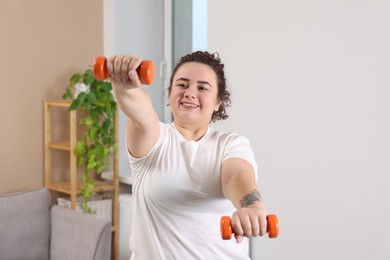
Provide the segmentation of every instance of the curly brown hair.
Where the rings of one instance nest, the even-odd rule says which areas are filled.
[[[224,120],[229,117],[226,112],[226,107],[229,107],[231,103],[230,97],[231,93],[227,90],[226,81],[224,70],[224,64],[222,63],[218,53],[210,53],[206,51],[197,51],[186,55],[181,58],[174,69],[171,75],[169,89],[169,96],[171,93],[173,79],[178,69],[185,63],[192,62],[196,62],[204,64],[210,66],[216,74],[217,78],[218,91],[217,96],[218,100],[221,101],[221,104],[218,111],[214,111],[211,118],[211,121],[215,122],[219,120]]]

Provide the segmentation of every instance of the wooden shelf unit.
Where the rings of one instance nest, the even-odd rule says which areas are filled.
[[[77,169],[77,158],[75,152],[77,140],[77,111],[68,111],[69,115],[69,140],[53,141],[52,138],[52,113],[51,108],[56,107],[62,107],[68,110],[71,103],[70,101],[44,101],[44,123],[45,127],[44,142],[45,163],[44,174],[45,187],[52,191],[54,191],[68,195],[70,198],[71,209],[75,210],[77,205],[77,196],[81,194],[81,186],[83,185],[83,181],[78,178]],[[113,159],[113,178],[111,182],[98,180],[94,180],[95,187],[94,187],[93,191],[98,193],[108,191],[113,191],[113,196],[112,230],[113,233],[112,248],[112,259],[117,260],[119,257],[119,189],[118,166],[118,159],[117,152],[114,152]],[[70,160],[70,166],[69,181],[52,183],[52,172],[51,153],[53,149],[56,150],[61,150],[69,152]],[[115,142],[118,143],[118,113],[115,114]]]

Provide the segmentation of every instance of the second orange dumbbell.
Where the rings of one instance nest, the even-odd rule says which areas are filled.
[[[136,70],[137,73],[142,84],[146,84],[148,85],[152,84],[154,77],[154,65],[152,61],[148,60],[144,60],[141,64]],[[98,56],[95,60],[93,67],[93,69],[94,77],[98,80],[102,81],[106,79],[108,74],[107,63],[107,58],[103,56]]]
[[[231,225],[231,218],[228,216],[222,216],[221,219],[220,223],[221,233],[222,239],[227,240],[231,238],[234,231]],[[276,215],[268,215],[267,218],[267,231],[269,238],[275,238],[278,236],[279,230],[279,226],[278,219]]]

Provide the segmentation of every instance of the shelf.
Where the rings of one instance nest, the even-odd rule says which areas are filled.
[[[54,142],[48,143],[48,148],[63,150],[67,151],[71,151],[70,142],[66,141],[61,141],[59,142]]]
[[[72,194],[72,193],[69,181],[66,182],[52,183],[47,187],[51,190],[67,194]],[[93,190],[93,192],[100,192],[111,191],[115,190],[115,188],[114,184],[102,181],[100,181],[94,180],[95,186]],[[81,194],[81,188],[84,184],[85,183],[81,180],[80,179],[77,183],[76,193],[79,195]]]
[[[46,101],[46,103],[48,106],[63,107],[69,107],[71,103],[71,101],[60,100],[58,101]]]
[[[69,195],[69,199],[72,209],[76,209],[77,196],[81,194],[81,188],[84,184],[78,173],[77,158],[75,151],[77,143],[77,111],[67,109],[71,106],[71,101],[44,101],[44,120],[45,124],[44,139],[45,147],[44,151],[45,159],[45,169],[44,171],[45,185],[49,190]],[[111,180],[105,180],[100,178],[93,180],[95,186],[92,191],[98,193],[109,191],[113,191],[113,199],[112,230],[113,234],[112,243],[112,254],[113,260],[117,260],[119,253],[119,204],[118,200],[119,194],[118,163],[117,152],[114,151],[113,162],[113,171]],[[60,107],[67,110],[69,113],[69,137],[65,141],[61,140],[52,140],[52,114],[51,109],[55,107]],[[66,181],[52,183],[52,167],[57,166],[52,163],[52,155],[53,149],[67,151],[69,154],[69,167],[70,165],[69,177]],[[118,112],[115,115],[115,141],[118,142]]]
[[[128,176],[123,176],[119,175],[119,182],[122,183],[130,185],[133,185],[134,183],[134,177],[130,175]],[[111,171],[105,171],[103,172],[102,172],[101,176],[103,179],[110,180],[112,181],[114,177],[114,173]]]

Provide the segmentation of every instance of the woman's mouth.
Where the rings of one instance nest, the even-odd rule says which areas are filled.
[[[199,106],[199,105],[192,103],[184,102],[179,103],[184,107],[187,108],[198,108]]]

